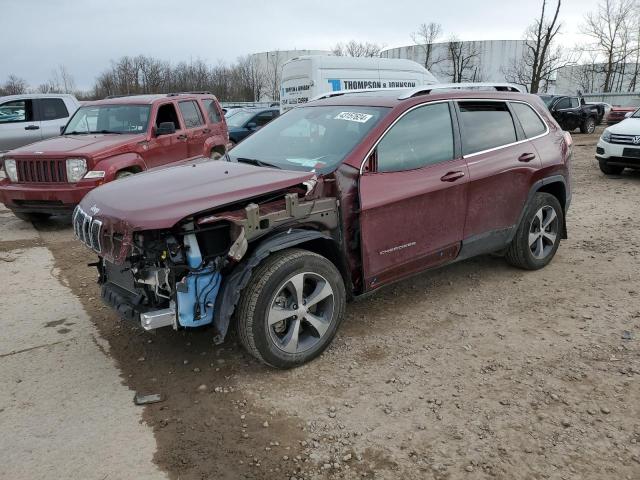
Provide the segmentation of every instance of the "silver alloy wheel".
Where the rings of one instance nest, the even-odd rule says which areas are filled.
[[[553,249],[559,233],[557,213],[553,207],[547,205],[540,208],[536,213],[531,222],[528,239],[529,247],[534,258],[540,260],[545,258]]]
[[[596,123],[594,119],[588,119],[587,122],[587,133],[590,134],[594,132],[596,127]]]
[[[267,320],[271,340],[276,347],[284,352],[291,354],[301,353],[312,348],[319,343],[329,328],[333,319],[334,307],[334,292],[329,282],[319,274],[310,272],[304,272],[296,274],[283,283],[273,297],[269,307]]]

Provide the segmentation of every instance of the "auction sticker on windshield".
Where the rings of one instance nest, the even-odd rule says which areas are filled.
[[[334,119],[351,121],[361,123],[365,123],[373,117],[374,115],[355,112],[342,112],[337,115]]]

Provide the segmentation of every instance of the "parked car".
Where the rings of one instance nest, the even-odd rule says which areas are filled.
[[[79,102],[73,95],[63,94],[25,94],[0,97],[0,153],[61,134],[59,129],[64,126],[79,106]]]
[[[60,136],[16,149],[5,154],[3,164],[7,178],[0,180],[0,201],[17,216],[26,220],[40,219],[56,213],[71,212],[86,193],[99,185],[156,167],[163,167],[199,158],[203,156],[217,159],[224,155],[228,141],[226,124],[217,100],[213,95],[189,94],[171,94],[165,95],[133,96],[107,99],[83,104],[75,113]]]
[[[229,133],[230,142],[235,145],[251,134],[263,127],[268,123],[279,116],[280,112],[278,108],[244,108],[233,112],[226,117]]]
[[[229,151],[223,161],[180,166],[102,186],[89,193],[74,212],[75,235],[100,256],[97,265],[103,300],[125,318],[137,321],[147,330],[167,326],[185,328],[212,325],[216,344],[223,341],[233,316],[241,343],[253,356],[274,367],[289,368],[311,360],[328,346],[344,316],[346,301],[416,273],[481,254],[501,252],[510,264],[533,271],[550,263],[566,233],[565,215],[571,199],[569,165],[572,154],[572,137],[561,129],[537,96],[510,92],[452,90],[456,86],[440,85],[399,91],[339,92],[287,112]]]
[[[590,134],[594,132],[599,120],[604,114],[604,107],[600,105],[587,104],[582,97],[572,96],[548,95],[539,95],[542,99],[554,118],[563,129],[570,132],[579,128],[581,133],[585,133]]]
[[[638,107],[631,107],[613,106],[610,111],[606,118],[606,123],[609,125],[614,125],[619,122],[625,119],[627,114],[635,112]]]
[[[588,106],[589,105],[594,105],[601,106],[601,109],[599,109],[598,125],[599,125],[605,120],[607,115],[608,115],[612,108],[612,105],[609,104],[604,102],[586,102]]]
[[[620,175],[625,168],[640,169],[640,111],[636,111],[627,118],[620,122],[605,129],[596,147],[596,158],[599,163],[600,170],[607,175]]]

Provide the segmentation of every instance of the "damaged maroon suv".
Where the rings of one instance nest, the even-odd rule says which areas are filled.
[[[73,214],[76,236],[99,254],[98,269],[103,299],[123,317],[140,322],[145,330],[172,325],[174,329],[210,326],[216,343],[222,342],[233,319],[243,346],[256,358],[276,368],[294,367],[319,355],[332,340],[345,314],[345,301],[415,273],[481,254],[501,253],[511,265],[532,270],[548,265],[566,234],[565,215],[570,202],[569,165],[572,149],[570,135],[563,132],[538,97],[520,93],[508,85],[469,89],[442,85],[406,90],[382,90],[352,93],[336,92],[287,112],[231,150],[222,161],[195,163],[142,174],[99,187],[88,194]]]

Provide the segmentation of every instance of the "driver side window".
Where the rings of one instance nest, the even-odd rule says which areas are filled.
[[[406,114],[387,132],[376,148],[377,156],[377,172],[383,172],[403,171],[415,169],[454,159],[454,143],[451,116],[448,103],[438,103],[419,107]]]
[[[567,109],[571,108],[571,102],[570,98],[563,98],[557,102],[554,109],[557,110]]]

